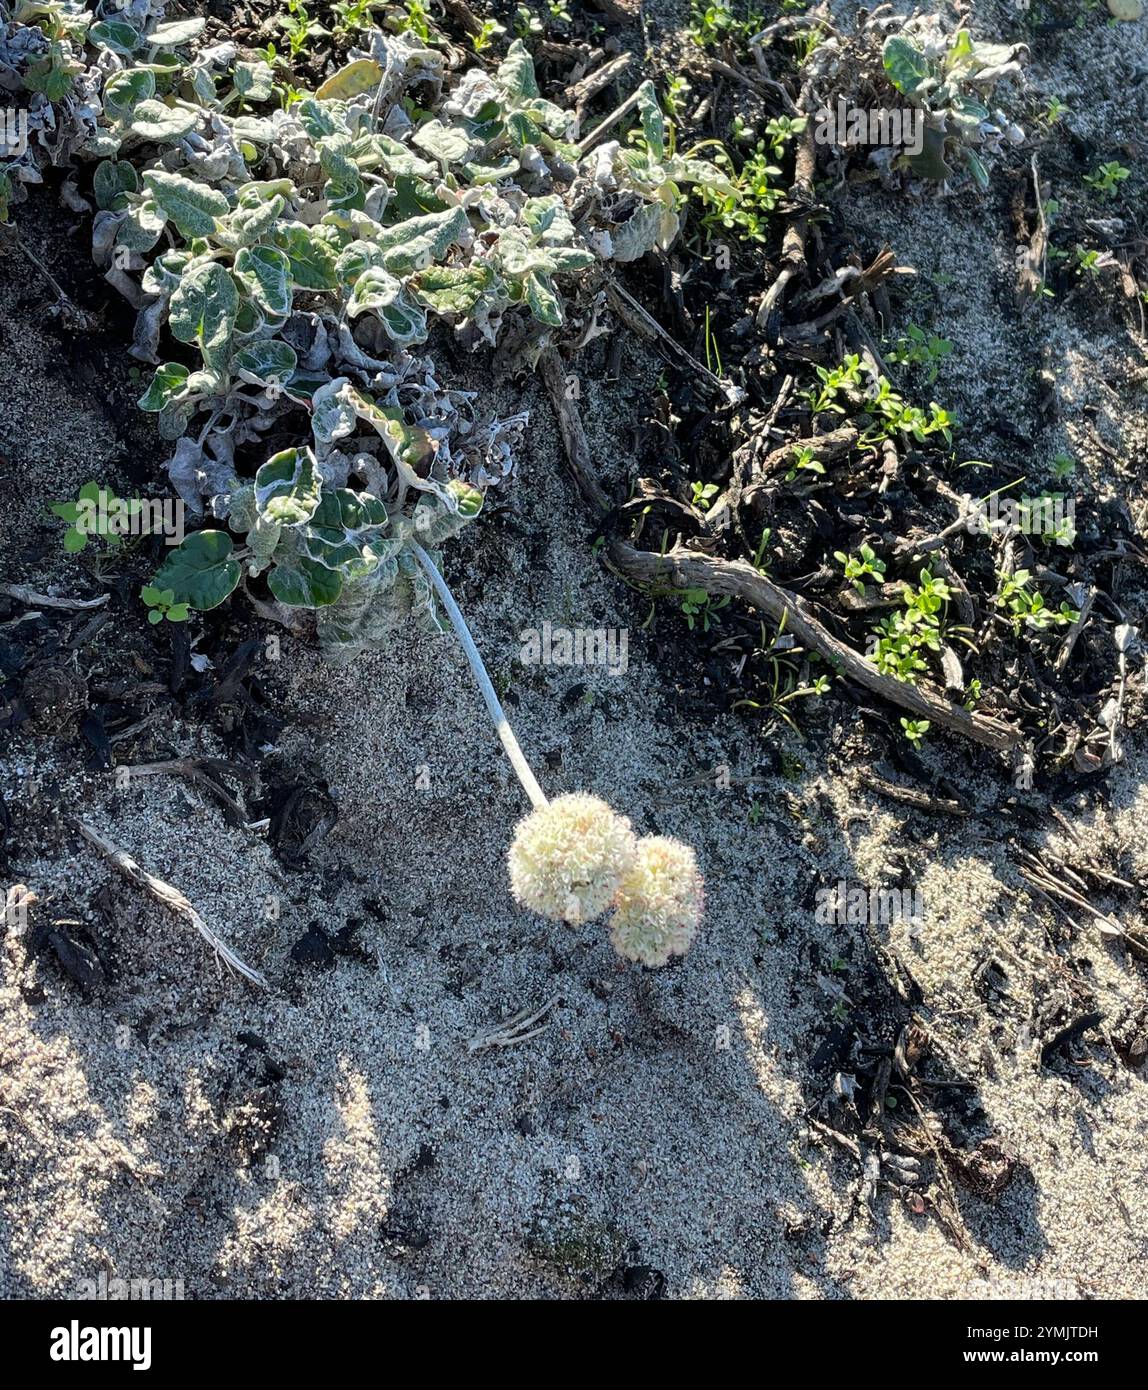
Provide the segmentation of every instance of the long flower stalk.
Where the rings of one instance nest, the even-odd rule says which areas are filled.
[[[419,543],[412,541],[411,546],[419,563],[429,578],[452,624],[468,660],[501,743],[533,806],[538,810],[549,804],[516,738],[502,707],[465,619],[437,566]]]
[[[501,743],[535,809],[519,822],[507,856],[511,890],[518,903],[551,919],[578,925],[612,911],[611,942],[622,957],[656,968],[689,950],[702,916],[703,886],[693,851],[686,844],[661,836],[636,837],[629,821],[597,797],[580,792],[561,795],[551,803],[543,793],[513,733],[466,622],[438,568],[420,544],[411,541],[413,552],[451,621],[478,684]]]

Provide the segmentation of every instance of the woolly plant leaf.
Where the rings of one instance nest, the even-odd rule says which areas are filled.
[[[233,541],[225,532],[209,529],[195,532],[170,554],[155,576],[155,587],[172,591],[176,601],[201,611],[212,609],[224,601],[237,586],[240,578],[240,564],[232,557]]]
[[[489,263],[479,262],[470,266],[460,267],[447,267],[433,266],[411,277],[408,285],[418,300],[439,314],[467,315],[494,283],[495,275]]]
[[[158,207],[185,238],[208,237],[216,230],[216,221],[230,211],[227,198],[219,191],[202,182],[161,170],[147,170],[143,176],[144,186]]]
[[[239,298],[234,279],[219,262],[211,261],[193,268],[184,275],[171,297],[169,322],[173,336],[185,343],[198,342],[206,362],[210,361],[226,351],[234,329]]]
[[[230,365],[232,371],[242,380],[261,385],[282,387],[290,380],[297,367],[297,354],[289,344],[276,339],[261,339],[245,345],[233,354]]]
[[[884,69],[889,80],[904,95],[912,95],[922,83],[932,75],[931,65],[925,54],[906,38],[895,35],[886,39],[882,53]]]
[[[255,499],[260,518],[265,522],[297,527],[310,520],[319,505],[322,487],[314,455],[310,449],[292,447],[279,452],[257,469],[255,480]]]
[[[357,278],[345,311],[350,319],[370,310],[377,316],[391,339],[400,347],[424,341],[427,335],[427,320],[425,310],[409,298],[401,281],[382,268],[372,267],[365,271]]]

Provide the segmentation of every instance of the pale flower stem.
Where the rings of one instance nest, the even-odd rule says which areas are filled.
[[[428,576],[452,624],[468,660],[500,740],[512,766],[536,810],[548,806],[548,800],[537,781],[511,728],[463,615],[437,567],[419,543],[412,540],[410,544],[418,561]]]

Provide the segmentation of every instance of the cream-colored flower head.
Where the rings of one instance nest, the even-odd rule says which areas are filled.
[[[579,923],[598,917],[610,906],[622,877],[634,858],[637,842],[628,819],[617,814],[603,800],[581,792],[559,796],[543,808],[534,811],[519,823],[508,854],[511,889],[518,903],[555,920]]]
[[[644,837],[638,841],[636,857],[619,885],[611,927],[611,940],[619,955],[652,967],[664,966],[672,955],[683,955],[690,948],[701,920],[703,907],[703,883],[692,848],[669,837]]]

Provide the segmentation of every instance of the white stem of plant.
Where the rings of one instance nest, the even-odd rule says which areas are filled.
[[[502,745],[533,806],[538,810],[547,806],[548,802],[511,728],[463,615],[440,572],[421,545],[412,540],[411,546],[419,563],[427,574],[452,624],[468,660]]]

